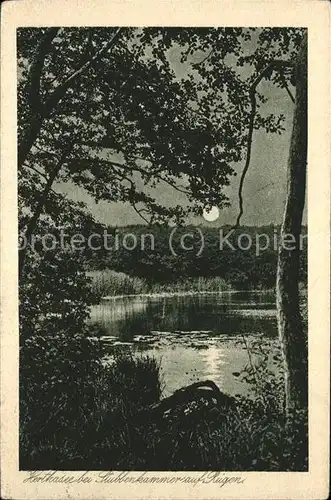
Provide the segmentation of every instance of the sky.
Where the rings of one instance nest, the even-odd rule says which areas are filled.
[[[263,131],[254,130],[250,166],[246,176],[243,190],[244,206],[244,213],[241,221],[241,225],[254,225],[281,224],[286,195],[286,183],[287,159],[289,150],[294,106],[285,90],[277,88],[269,83],[261,81],[259,89],[269,98],[267,102],[261,106],[266,113],[285,114],[285,130],[281,135],[269,134]],[[68,195],[71,199],[87,203],[94,217],[101,222],[113,226],[122,226],[134,224],[143,224],[144,222],[128,203],[95,202],[84,190],[69,183],[56,185],[56,189]],[[186,223],[220,226],[226,224],[234,224],[238,213],[238,188],[240,176],[245,160],[234,166],[238,176],[231,178],[230,185],[225,191],[232,206],[221,209],[219,218],[214,222],[207,222],[202,217],[188,216]],[[187,205],[186,196],[161,182],[155,189],[149,191],[159,202],[168,205]],[[180,61],[175,49],[168,55],[178,79],[188,70]],[[306,209],[303,222],[306,223]]]

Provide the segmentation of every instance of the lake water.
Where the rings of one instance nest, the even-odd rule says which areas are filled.
[[[168,295],[119,297],[109,298],[91,309],[91,323],[101,325],[105,333],[102,339],[108,345],[133,351],[137,355],[141,353],[150,354],[160,360],[164,387],[164,396],[179,388],[199,380],[210,379],[217,383],[221,390],[229,394],[247,394],[249,387],[233,374],[240,371],[248,362],[248,355],[244,340],[249,346],[255,338],[260,337],[262,341],[269,345],[273,343],[277,337],[276,310],[274,294],[266,292],[223,292],[219,293],[203,293],[191,295],[173,296]]]

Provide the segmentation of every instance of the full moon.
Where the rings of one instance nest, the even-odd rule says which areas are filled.
[[[203,212],[203,216],[206,221],[211,222],[212,222],[218,219],[219,215],[219,209],[215,206],[208,210],[204,209]]]

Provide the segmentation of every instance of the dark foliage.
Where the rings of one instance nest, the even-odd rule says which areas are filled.
[[[274,243],[275,235],[279,238],[280,226],[243,226],[233,231],[230,226],[219,228],[199,227],[203,234],[204,241],[203,251],[199,254],[201,242],[199,234],[195,226],[188,226],[178,227],[172,244],[177,255],[172,255],[169,245],[170,233],[172,229],[166,226],[157,225],[149,226],[141,225],[118,228],[108,228],[108,234],[115,234],[109,237],[108,246],[109,250],[102,249],[94,252],[93,256],[86,259],[86,268],[91,269],[111,269],[145,279],[148,284],[169,283],[183,279],[202,277],[220,277],[228,284],[238,289],[274,288],[276,280],[277,258],[277,247]],[[307,241],[304,237],[302,246],[300,280],[305,282],[307,277]],[[193,249],[184,249],[179,242],[183,234],[191,234],[189,242]],[[129,235],[133,235],[129,243],[135,248],[129,249],[125,248]],[[239,248],[249,244],[249,237],[253,243],[247,250]],[[262,250],[267,238],[269,238],[268,248]],[[256,245],[260,234],[260,250]],[[231,236],[225,241],[226,236],[231,230]],[[240,240],[240,235],[248,235]],[[306,235],[306,228],[303,228],[303,234]],[[134,247],[132,241],[136,243]]]
[[[114,363],[106,367],[101,364],[99,346],[79,336],[69,339],[63,333],[54,338],[50,346],[49,339],[41,336],[29,339],[21,348],[20,427],[20,469],[29,470],[47,469],[68,470],[72,469],[157,470],[258,470],[268,471],[307,470],[307,416],[305,411],[293,412],[286,425],[283,413],[275,402],[281,396],[273,374],[266,370],[263,356],[258,375],[263,378],[263,385],[256,384],[256,399],[237,398],[236,403],[226,407],[201,399],[186,400],[163,415],[153,415],[148,408],[159,401],[161,390],[159,365],[151,358],[137,358],[115,354]],[[241,375],[249,378],[249,371]]]

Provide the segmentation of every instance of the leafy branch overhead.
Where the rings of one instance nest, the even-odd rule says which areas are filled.
[[[25,28],[18,31],[18,68],[19,74],[18,97],[18,156],[21,182],[25,182],[34,171],[37,192],[47,196],[58,182],[71,182],[83,188],[97,200],[129,202],[146,221],[175,219],[181,220],[190,209],[199,214],[204,206],[225,206],[229,203],[223,189],[244,164],[240,192],[242,213],[242,184],[248,168],[253,129],[261,129],[273,133],[282,133],[284,116],[264,112],[265,94],[258,84],[263,80],[282,89],[294,100],[293,65],[302,36],[302,30],[289,28],[269,29],[209,28]],[[187,206],[164,206],[153,198],[152,189],[159,183],[185,194]]]

